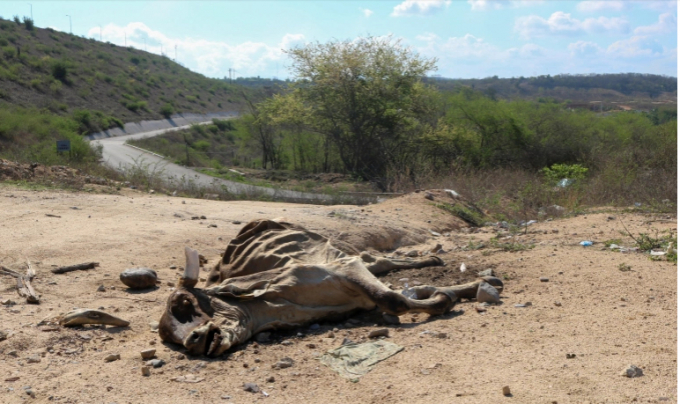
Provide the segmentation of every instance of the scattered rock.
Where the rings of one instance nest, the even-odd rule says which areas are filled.
[[[104,285],[100,285],[97,289],[97,292],[102,292],[106,291],[106,289]]]
[[[243,388],[243,390],[247,392],[258,393],[260,392],[260,388],[256,385],[258,384],[250,383],[244,383]]]
[[[554,302],[554,305],[558,307],[561,307],[562,305],[562,303],[558,301]]]
[[[311,330],[316,330],[320,329],[320,325],[318,324],[313,324],[308,328]]]
[[[0,341],[3,341],[7,339],[7,333],[3,332],[5,331],[0,331]]]
[[[151,359],[155,356],[156,350],[154,349],[148,349],[140,352],[141,356],[143,360],[147,360]]]
[[[344,338],[341,344],[342,345],[352,344],[355,342],[353,341],[348,338]]]
[[[187,375],[175,377],[176,378],[171,378],[170,380],[178,382],[189,383],[198,383],[204,380],[204,378],[198,377],[192,374],[187,374]]]
[[[495,276],[494,270],[492,269],[488,269],[483,271],[482,271],[478,273],[478,276]]]
[[[487,310],[484,306],[478,305],[476,307],[475,305],[475,310],[479,313],[483,313],[487,311]]]
[[[566,356],[567,359],[572,359],[576,358],[576,354],[572,353],[567,353]]]
[[[159,326],[159,322],[157,321],[152,321],[148,323],[150,327],[151,330],[158,330]]]
[[[232,397],[228,395],[223,395],[219,397],[222,399],[225,400],[230,400]]]
[[[11,306],[16,304],[16,302],[10,299],[5,299],[1,301],[0,300],[0,304],[7,306]]]
[[[41,362],[41,358],[37,355],[32,355],[27,358],[27,362],[30,363],[39,363]]]
[[[205,215],[201,215],[200,218],[202,220],[206,220],[207,218]]]
[[[491,303],[500,303],[500,296],[496,288],[486,282],[483,282],[479,285],[476,298],[478,302],[482,303],[486,302]]]
[[[142,366],[141,369],[141,374],[144,376],[150,376],[150,368],[147,366]]]
[[[120,281],[132,289],[144,289],[154,287],[158,279],[155,271],[148,268],[129,268],[120,274]]]
[[[170,269],[174,269],[172,270],[177,269],[177,266],[176,265],[172,265],[168,268]]]
[[[632,365],[628,365],[625,369],[624,368],[620,374],[623,376],[631,378],[639,377],[643,376],[643,372],[642,369],[641,369],[636,366],[631,364]]]
[[[121,359],[120,354],[109,354],[104,359],[106,362],[110,362],[114,361],[119,360]]]
[[[389,331],[387,328],[384,328],[380,329],[371,331],[368,335],[369,338],[377,338],[382,336],[387,337],[389,336]]]
[[[210,228],[217,228],[217,225],[215,224],[211,224],[207,226]]]
[[[510,386],[505,386],[502,388],[502,392],[504,396],[511,396]]]
[[[398,316],[392,315],[387,313],[383,313],[382,316],[386,324],[393,325],[398,325],[400,324],[400,320]]]
[[[413,250],[406,253],[407,258],[408,257],[412,257],[411,258],[420,256],[419,255],[419,252],[417,250]]]
[[[239,221],[236,220],[231,222],[235,225],[239,225],[243,222]]]
[[[541,277],[539,278],[540,282],[548,282],[549,280],[549,278],[547,277]]]
[[[426,191],[424,197],[429,200],[434,200],[434,198],[433,194],[430,194],[432,193]]]
[[[159,359],[152,359],[154,360],[150,360],[145,363],[146,366],[151,366],[155,368],[159,368],[163,366],[165,363],[163,360]]]
[[[167,286],[171,287],[175,287],[175,283],[171,281],[168,281],[167,284]]]
[[[289,357],[285,357],[281,359],[278,362],[273,365],[272,364],[272,368],[277,369],[283,369],[291,367],[294,365],[294,361],[290,358]]]
[[[437,243],[435,247],[430,250],[431,253],[438,253],[442,248],[442,244]]]
[[[266,380],[266,382],[271,383],[275,382],[275,377],[273,376],[269,376]]]

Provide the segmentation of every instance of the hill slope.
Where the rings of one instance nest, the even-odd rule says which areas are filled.
[[[44,109],[60,115],[73,115],[78,121],[87,121],[84,130],[95,131],[127,122],[149,119],[160,119],[175,112],[197,112],[233,111],[240,108],[242,87],[220,80],[207,78],[180,65],[165,56],[160,56],[130,47],[122,47],[47,29],[35,28],[31,24],[19,23],[0,19],[0,110],[13,106]]]

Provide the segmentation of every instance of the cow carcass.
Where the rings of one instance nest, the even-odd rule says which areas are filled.
[[[475,298],[479,284],[486,282],[502,291],[503,283],[496,277],[485,277],[468,284],[449,287],[418,286],[413,288],[416,296],[412,299],[388,288],[374,276],[398,268],[419,268],[444,264],[437,256],[416,260],[399,260],[376,257],[367,253],[356,254],[351,247],[289,223],[271,220],[259,220],[247,224],[229,244],[222,258],[209,275],[205,288],[197,288],[200,266],[198,252],[187,247],[185,251],[187,263],[177,288],[169,297],[159,325],[159,334],[163,341],[182,345],[193,355],[219,356],[233,346],[243,343],[257,333],[269,330],[294,327],[325,319],[338,318],[358,310],[370,310],[376,308],[393,315],[399,315],[409,312],[423,312],[432,315],[441,315],[451,310],[459,298]]]

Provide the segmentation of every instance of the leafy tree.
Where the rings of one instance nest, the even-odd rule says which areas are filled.
[[[410,140],[433,108],[434,91],[422,83],[421,78],[434,69],[436,60],[423,58],[393,38],[368,37],[350,40],[311,44],[286,51],[292,60],[291,70],[297,81],[294,85],[297,90],[295,94],[304,106],[306,113],[306,125],[310,130],[324,135],[334,144],[347,171],[367,180],[371,180],[384,189],[386,185],[386,172],[403,160],[412,144]]]

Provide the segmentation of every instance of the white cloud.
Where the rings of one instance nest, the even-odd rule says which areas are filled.
[[[522,7],[531,6],[542,3],[544,0],[468,0],[469,5],[470,3],[472,11],[485,11],[495,9],[499,9],[507,7],[511,7],[515,8]]]
[[[646,58],[663,56],[666,52],[662,45],[656,40],[647,36],[633,36],[631,38],[615,42],[608,47],[606,52],[610,57],[629,58],[637,58],[642,57]]]
[[[664,34],[674,32],[677,30],[677,18],[670,13],[660,14],[658,21],[656,23],[646,26],[642,26],[638,27],[634,30],[634,34],[639,35]]]
[[[585,57],[591,57],[600,53],[603,50],[596,43],[588,41],[576,41],[578,42],[568,44],[568,49],[572,56]]]
[[[577,10],[584,12],[595,12],[607,10],[617,11],[621,11],[629,7],[631,3],[620,0],[595,0],[591,1],[583,1],[577,4]]]
[[[248,41],[238,44],[220,41],[213,41],[197,38],[172,38],[159,31],[154,30],[139,21],[123,26],[109,24],[102,28],[102,37],[104,41],[108,41],[122,46],[127,38],[127,45],[140,49],[145,49],[152,53],[160,54],[162,50],[168,57],[175,58],[174,47],[177,46],[177,60],[190,69],[211,77],[225,77],[229,68],[234,68],[239,76],[264,75],[265,71],[271,72],[276,64],[287,58],[281,49],[289,49],[306,42],[303,34],[286,34],[278,43],[272,44]],[[89,37],[99,38],[99,27],[93,27],[87,32]]]
[[[391,16],[396,17],[418,15],[429,15],[441,11],[446,8],[451,4],[451,0],[406,0],[394,7]]]
[[[360,8],[360,9],[366,18],[368,18],[375,12],[371,11],[373,10],[367,9]]]
[[[552,35],[578,35],[586,33],[590,34],[597,33],[625,33],[629,31],[629,25],[628,21],[622,18],[614,17],[610,18],[606,17],[592,18],[588,18],[582,21],[574,18],[568,13],[557,11],[551,15],[548,19],[535,15],[516,18],[515,25],[515,31],[525,38]]]

